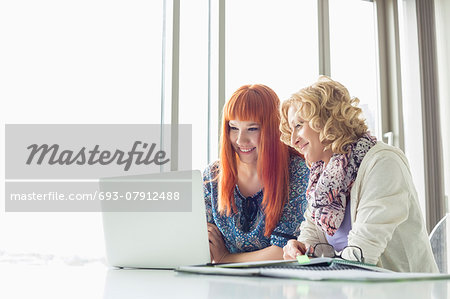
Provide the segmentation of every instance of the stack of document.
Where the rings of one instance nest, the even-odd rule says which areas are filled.
[[[182,266],[177,268],[176,271],[181,272],[201,274],[229,275],[240,276],[259,276],[285,278],[294,278],[306,280],[341,280],[364,281],[381,281],[404,280],[443,279],[450,279],[450,274],[420,273],[401,273],[395,272],[371,265],[362,263],[346,261],[338,258],[317,258],[309,259],[303,257],[298,260],[279,260],[258,262],[220,264],[215,264],[192,266]]]

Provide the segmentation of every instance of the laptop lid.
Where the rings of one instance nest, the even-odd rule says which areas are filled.
[[[110,265],[118,267],[145,268],[175,268],[182,265],[204,264],[210,262],[210,256],[203,191],[202,178],[199,170],[192,171],[181,171],[124,177],[104,178],[100,180],[100,191],[103,197],[102,206],[103,223],[107,260]]]

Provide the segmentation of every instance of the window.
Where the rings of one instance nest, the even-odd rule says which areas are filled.
[[[179,80],[180,84],[179,97],[179,124],[192,124],[192,146],[193,150],[192,161],[192,168],[203,170],[206,166],[208,162],[207,157],[208,148],[207,144],[208,136],[208,42],[208,6],[204,0],[192,0],[188,1],[180,1],[180,67]]]
[[[441,130],[442,134],[444,167],[445,191],[446,196],[447,212],[449,212],[449,205],[448,201],[450,194],[450,129],[450,120],[448,116],[450,113],[450,88],[447,82],[450,82],[450,59],[448,55],[450,52],[450,31],[447,29],[450,28],[450,23],[448,17],[450,14],[450,2],[443,0],[435,0],[436,26],[437,52],[439,84]]]
[[[119,1],[111,2],[81,0],[73,3],[46,0],[4,3],[0,12],[0,38],[5,46],[0,48],[0,95],[2,99],[0,113],[1,123],[172,123],[172,116],[178,115],[177,123],[192,124],[192,169],[202,169],[218,157],[218,140],[221,105],[243,84],[262,83],[272,88],[282,101],[301,88],[314,82],[325,69],[332,78],[343,83],[352,95],[359,98],[370,129],[381,140],[381,134],[380,77],[377,66],[381,64],[377,50],[377,25],[381,16],[374,9],[376,5],[387,5],[389,1],[337,0],[286,0],[282,1],[258,0],[195,0]],[[0,237],[3,241],[0,250],[36,252],[69,255],[103,255],[103,240],[100,215],[96,213],[44,213],[10,214],[0,213]],[[402,90],[404,126],[413,129],[405,132],[405,147],[419,194],[424,194],[423,148],[413,140],[423,140],[422,131],[418,74],[418,45],[401,49],[401,82],[397,85]],[[444,19],[449,10],[447,1],[437,0],[437,9],[441,99],[448,98],[448,88],[444,82],[449,77],[446,57],[449,38],[443,38],[447,24]],[[407,28],[417,28],[416,20],[408,17],[415,14],[415,7],[410,0],[397,1],[401,44],[410,45],[417,43],[417,34]],[[442,101],[442,132],[447,126],[448,104]],[[449,163],[448,150],[449,136],[444,137],[445,165]],[[318,36],[325,37],[330,50],[323,52],[323,40]],[[323,20],[330,26],[318,27]],[[174,33],[179,27],[179,41]],[[0,194],[5,194],[1,184]]]
[[[282,101],[286,99],[293,93],[317,79],[318,75],[317,1],[301,1],[293,0],[283,1],[257,0],[243,1],[233,0],[226,2],[226,31],[225,47],[226,59],[225,70],[226,94],[225,99],[229,98],[236,89],[245,84],[259,83],[267,85],[274,90]]]
[[[379,97],[378,86],[376,30],[376,17],[373,2],[357,0],[342,1],[338,0],[330,0],[329,4],[330,30],[330,47],[331,75],[333,79],[338,81],[348,88],[351,95],[358,98],[370,131],[381,140],[381,134],[379,127]]]
[[[441,54],[445,47],[444,38],[446,30],[442,30],[441,24],[442,20],[435,13],[440,14],[440,9],[445,10],[445,5],[439,2],[404,0],[398,2],[398,12],[400,28],[401,63],[402,75],[403,109],[405,128],[405,152],[411,164],[411,170],[421,201],[422,208],[426,217],[427,227],[429,232],[444,215],[446,210],[444,175],[445,157],[448,157],[448,153],[443,152],[442,141],[446,142],[446,127],[441,124],[445,123],[446,115],[442,113],[442,106],[446,109],[444,102],[446,91],[445,83],[446,73],[445,60]],[[445,117],[440,121],[440,115]]]
[[[1,140],[5,140],[4,123],[157,123],[161,122],[161,90],[163,1],[118,1],[108,2],[95,0],[70,2],[45,0],[37,2],[27,1],[4,3],[0,12],[0,37],[3,45],[0,49],[1,112]],[[0,227],[1,251],[20,253],[42,253],[51,259],[53,255],[60,256],[100,257],[104,255],[101,217],[100,213],[5,213],[0,213]],[[3,182],[0,186],[0,194],[5,195]],[[4,166],[4,154],[0,154],[2,162]],[[81,262],[72,258],[69,262]],[[4,179],[4,171],[0,175]]]
[[[417,23],[415,15],[416,8],[413,1],[399,1],[399,18],[401,53],[402,79],[402,92],[405,103],[403,107],[405,133],[405,153],[409,161],[413,178],[420,200],[422,211],[425,211],[425,206],[424,161],[423,157],[424,155],[423,147],[418,145],[423,143],[423,133],[422,129],[423,123],[422,116],[420,82],[419,57],[419,51],[417,43],[418,38],[417,33]]]

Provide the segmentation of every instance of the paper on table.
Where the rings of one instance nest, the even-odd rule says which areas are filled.
[[[211,266],[185,266],[175,269],[180,272],[184,272],[202,274],[211,274],[241,276],[260,276],[284,278],[293,278],[307,280],[322,280],[373,281],[392,281],[415,280],[438,279],[450,279],[450,274],[418,273],[404,273],[394,272],[384,269],[365,265],[361,266],[361,270],[356,269],[352,270],[315,270],[306,265],[304,269],[299,268],[293,269],[276,267],[296,263],[296,259],[287,261],[281,260],[273,260],[271,261],[226,264]],[[310,261],[309,265],[318,265],[321,263],[326,263],[334,259],[326,258],[315,258]]]
[[[217,264],[213,264],[211,265],[215,267],[226,268],[240,268],[259,267],[270,266],[287,264],[292,263],[298,261],[294,259],[290,260],[269,260],[265,261],[247,262],[235,263]]]
[[[450,279],[450,274],[421,273],[410,273],[388,272],[376,272],[361,270],[343,270],[321,271],[308,270],[290,269],[270,269],[264,268],[258,273],[262,276],[284,278],[293,278],[309,280],[330,280],[363,281],[394,281],[415,280],[438,279]]]
[[[417,280],[442,279],[450,279],[450,274],[419,273],[409,273],[387,272],[376,272],[364,270],[334,270],[326,271],[294,269],[281,269],[259,268],[226,268],[206,266],[184,266],[177,268],[177,271],[200,274],[230,275],[235,276],[259,276],[279,278],[290,278],[306,280],[325,281],[394,281]]]

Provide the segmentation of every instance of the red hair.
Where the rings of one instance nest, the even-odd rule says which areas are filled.
[[[255,84],[253,85],[245,85],[236,90],[223,108],[220,154],[220,168],[218,180],[218,209],[220,213],[224,213],[228,216],[237,212],[234,196],[234,190],[238,180],[237,165],[239,158],[232,146],[229,136],[229,121],[238,119],[242,121],[254,121],[260,124],[260,143],[258,149],[257,171],[264,188],[264,195],[262,203],[265,215],[265,236],[269,236],[276,226],[280,218],[289,193],[289,151],[287,146],[280,141],[280,133],[279,129],[280,119],[279,109],[280,103],[279,98],[273,90],[264,85]]]

